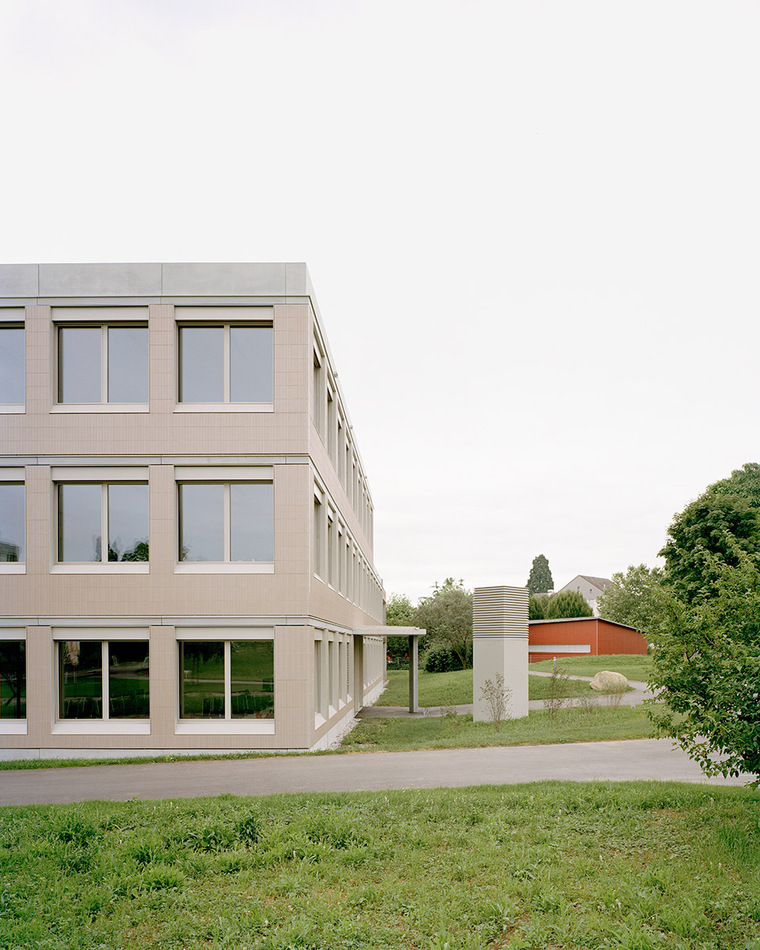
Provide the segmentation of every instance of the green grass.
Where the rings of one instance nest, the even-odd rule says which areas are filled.
[[[421,707],[471,704],[473,700],[472,669],[441,673],[419,672],[419,703]],[[389,685],[374,705],[380,706],[408,706],[408,671],[388,671]],[[544,699],[549,688],[549,679],[542,677],[529,677],[529,699]],[[587,695],[591,693],[588,683],[581,681],[568,680],[563,684],[562,695],[568,697]],[[566,669],[563,661],[559,669]],[[576,673],[567,668],[566,672]],[[531,668],[541,664],[532,664]],[[599,669],[608,668],[602,665]]]
[[[602,701],[590,712],[579,709],[561,709],[553,719],[545,710],[532,711],[527,718],[503,721],[498,731],[491,722],[473,722],[471,715],[413,718],[369,718],[361,721],[341,743],[341,750],[382,752],[432,748],[466,748],[495,746],[538,745],[577,742],[622,740],[654,737],[654,729],[642,707],[609,707]]]
[[[539,785],[332,795],[296,795],[254,799],[227,797],[181,801],[108,803],[4,809],[0,815],[0,947],[78,950],[148,948],[164,950],[288,950],[445,950],[582,950],[607,947],[623,950],[756,950],[760,945],[760,794],[748,790],[667,783],[548,783]]]
[[[621,673],[629,679],[636,681],[647,682],[652,663],[652,656],[630,655],[618,655],[586,656],[579,657],[559,658],[557,662],[558,667],[571,675],[593,676],[597,672],[604,670],[609,670]],[[553,665],[553,660],[549,659],[530,664],[528,669],[539,671],[551,672]]]

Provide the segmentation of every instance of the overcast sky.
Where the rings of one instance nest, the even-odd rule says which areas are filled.
[[[471,586],[525,583],[534,556],[547,555],[557,588],[579,573],[608,576],[632,563],[654,564],[672,516],[709,484],[748,461],[758,461],[760,322],[760,5],[755,1],[473,0],[0,0],[1,261],[307,261],[377,509],[375,560],[388,592],[420,597],[450,574]]]

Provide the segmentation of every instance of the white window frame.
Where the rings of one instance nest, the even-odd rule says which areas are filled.
[[[23,308],[0,308],[0,330],[5,329],[20,329],[25,331],[25,312]],[[26,410],[26,386],[25,384],[24,401],[20,403],[8,403],[0,404],[0,414],[23,414]],[[24,345],[25,358],[24,363],[26,367],[26,336],[24,335],[25,347]]]
[[[26,521],[27,503],[25,485],[25,470],[21,468],[0,468],[0,482],[6,483],[21,484],[24,488],[24,511],[25,515],[24,520],[24,560],[16,562],[0,562],[0,574],[26,574],[27,542]]]
[[[148,307],[124,307],[111,308],[95,307],[52,307],[52,321],[54,329],[54,374],[51,413],[144,413],[149,411],[149,401],[129,403],[108,402],[108,328],[114,326],[131,326],[149,329]],[[59,385],[60,363],[59,330],[68,327],[101,328],[101,401],[97,403],[67,403],[59,402]]]
[[[234,573],[269,574],[275,572],[275,560],[268,562],[229,561],[231,542],[230,484],[235,482],[272,484],[274,491],[274,471],[272,467],[211,466],[204,467],[192,466],[177,466],[175,470],[175,534],[176,540],[174,573],[203,573],[207,574]],[[217,562],[203,561],[183,561],[179,559],[181,519],[180,518],[179,485],[194,482],[204,484],[220,484],[225,487],[224,498],[224,547],[227,560]],[[273,540],[276,546],[275,518],[273,510]]]
[[[107,489],[109,484],[142,484],[148,488],[150,513],[150,498],[149,473],[147,467],[110,467],[106,468],[86,467],[60,467],[51,469],[52,495],[52,516],[51,523],[54,529],[51,533],[51,574],[96,574],[101,573],[150,574],[150,561],[108,561],[108,518]],[[101,562],[87,562],[59,561],[59,487],[63,484],[99,484],[102,490],[101,499]]]
[[[24,719],[0,719],[0,735],[28,735],[28,721],[25,717]],[[4,628],[0,627],[0,641],[20,641],[26,643],[27,639],[26,631],[26,627],[14,627]],[[25,648],[25,661],[26,667],[25,676],[27,688],[27,713],[29,700],[28,689],[29,672],[28,661],[28,657]]]
[[[53,628],[52,635],[52,667],[55,672],[54,719],[51,733],[59,735],[151,735],[151,718],[143,719],[112,719],[108,717],[109,710],[110,688],[108,673],[108,643],[116,640],[145,641],[150,649],[150,637],[148,628],[105,628],[101,627],[81,628],[62,628]],[[60,643],[70,641],[84,641],[101,641],[102,657],[102,692],[101,703],[104,714],[103,718],[84,720],[60,720]],[[149,675],[149,692],[151,687],[151,681]]]
[[[236,326],[269,327],[274,331],[274,307],[237,307],[233,306],[211,307],[177,306],[175,310],[175,413],[200,412],[258,412],[265,413],[274,411],[274,340],[272,350],[273,374],[273,387],[272,400],[267,402],[234,402],[230,401],[231,387],[231,363],[230,328]],[[181,328],[195,326],[223,328],[223,396],[222,402],[196,402],[180,401],[181,365]]]
[[[231,719],[231,641],[274,641],[274,628],[190,627],[175,627],[175,668],[177,672],[175,682],[175,735],[276,735],[276,725],[278,713],[276,669],[277,665],[276,649],[274,659],[275,709],[275,719]],[[208,642],[221,640],[225,645],[224,653],[225,673],[225,718],[205,719],[183,719],[179,718],[180,700],[180,685],[178,679],[180,649],[179,642]]]

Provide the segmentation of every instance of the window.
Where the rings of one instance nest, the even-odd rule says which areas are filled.
[[[241,481],[229,483],[189,482],[179,483],[179,560],[186,562],[274,562],[274,528],[273,483],[264,481],[258,482]]]
[[[25,559],[25,490],[23,482],[0,481],[0,564],[23,563]]]
[[[324,532],[323,526],[324,514],[324,507],[320,498],[314,496],[313,523],[313,553],[314,573],[320,577],[324,576],[324,544],[323,540]]]
[[[225,720],[248,719],[274,719],[274,645],[272,640],[229,640],[225,641],[179,641],[180,719],[212,719]]]
[[[26,718],[26,679],[25,642],[21,640],[0,640],[0,724],[6,720],[18,720]]]
[[[219,325],[179,325],[179,402],[192,403],[271,403],[273,399],[273,326],[230,324]]]
[[[24,405],[25,398],[25,354],[24,331],[23,325],[2,325],[0,329],[0,406],[11,408]]]
[[[147,640],[129,641],[72,640],[58,642],[59,699],[59,720],[86,720],[149,719],[149,645]]]
[[[58,483],[58,561],[75,563],[144,562],[149,559],[149,491],[147,483]]]
[[[149,394],[148,329],[146,325],[58,325],[58,403],[84,405],[122,403],[148,404]]]

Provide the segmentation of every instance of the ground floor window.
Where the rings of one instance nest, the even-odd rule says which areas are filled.
[[[6,641],[0,640],[0,720],[14,720],[26,718],[26,676],[25,641]]]
[[[58,642],[59,698],[59,719],[67,720],[145,719],[149,717],[149,646],[147,640],[123,641],[77,640]]]
[[[179,641],[180,719],[274,719],[274,643],[270,640],[233,640],[229,641]]]

